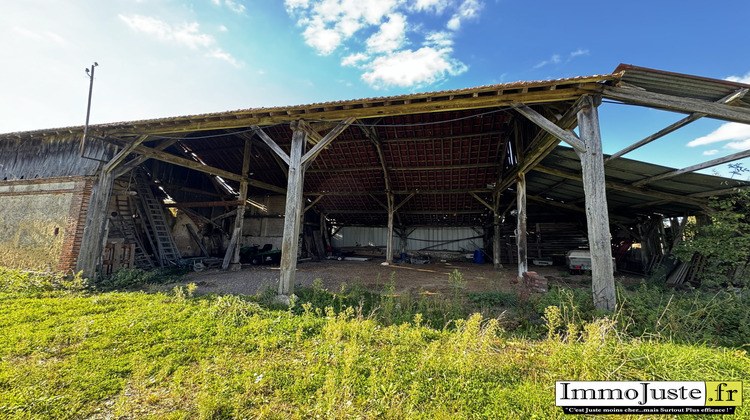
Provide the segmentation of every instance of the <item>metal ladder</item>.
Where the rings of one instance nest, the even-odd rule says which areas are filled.
[[[154,263],[150,256],[146,253],[143,245],[135,228],[133,217],[134,214],[131,195],[118,195],[114,195],[115,209],[116,215],[109,217],[115,227],[123,236],[125,243],[134,244],[134,263],[137,268],[144,269],[150,269],[154,268]],[[123,191],[127,188],[127,184],[118,183],[119,189]]]
[[[161,201],[157,199],[152,190],[151,183],[144,172],[138,168],[134,170],[135,185],[140,206],[139,207],[144,223],[145,230],[154,247],[158,262],[161,267],[177,264],[181,257],[170,231]]]

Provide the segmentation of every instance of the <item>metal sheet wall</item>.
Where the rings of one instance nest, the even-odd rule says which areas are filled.
[[[470,228],[461,227],[457,228],[439,228],[418,228],[410,234],[406,244],[406,249],[412,251],[427,249],[428,250],[473,251],[482,248],[484,244],[481,232]],[[371,246],[386,246],[387,236],[387,229],[383,227],[344,227],[333,237],[333,246],[338,247]],[[397,253],[401,246],[399,235],[394,234],[394,248]]]

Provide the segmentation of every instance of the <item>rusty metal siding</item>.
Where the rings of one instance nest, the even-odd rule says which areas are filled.
[[[418,228],[410,234],[406,244],[406,249],[410,251],[425,250],[473,251],[484,246],[481,230],[477,231],[471,228],[436,228]],[[370,246],[385,247],[387,240],[387,229],[383,227],[344,227],[333,238],[333,247],[345,247]],[[402,246],[398,235],[394,235],[394,249],[398,252]]]

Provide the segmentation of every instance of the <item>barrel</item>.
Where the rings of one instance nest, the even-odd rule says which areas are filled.
[[[479,264],[483,264],[484,262],[484,256],[482,251],[480,250],[475,250],[474,253],[474,257],[473,262]]]

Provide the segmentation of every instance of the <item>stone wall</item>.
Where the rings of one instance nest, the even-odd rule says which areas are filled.
[[[93,180],[87,177],[73,176],[69,177],[7,181],[0,182],[0,265],[7,267],[41,270],[74,271],[77,258]]]

